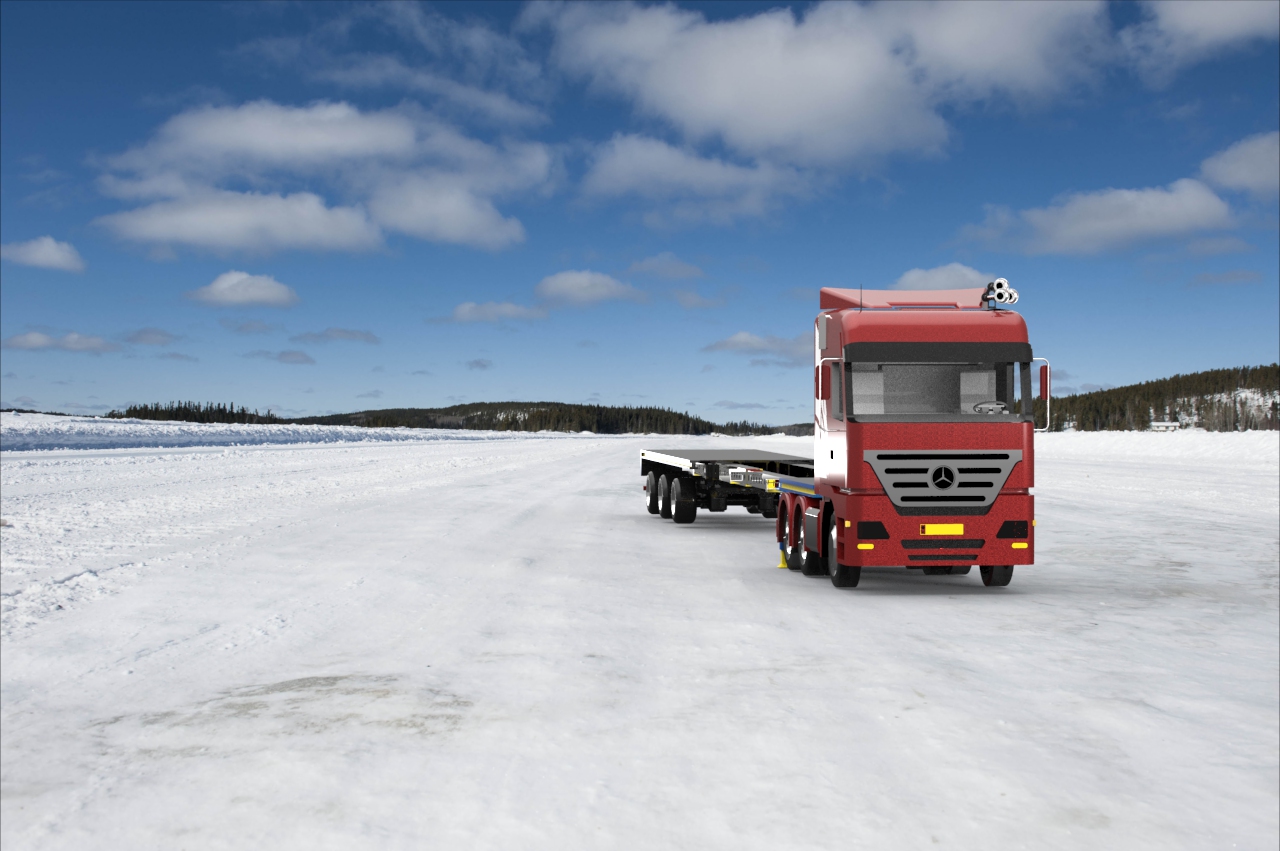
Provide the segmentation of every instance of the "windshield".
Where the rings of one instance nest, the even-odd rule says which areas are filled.
[[[981,363],[866,363],[845,363],[845,409],[854,420],[890,420],[959,421],[996,419],[1006,421],[1023,419],[1019,399],[1017,373],[1021,372],[1028,386],[1022,395],[1029,396],[1030,365],[1005,362]]]

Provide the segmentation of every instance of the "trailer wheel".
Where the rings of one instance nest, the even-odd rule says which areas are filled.
[[[861,566],[848,566],[840,564],[838,559],[837,534],[837,527],[833,521],[829,526],[828,539],[827,568],[833,585],[838,588],[849,588],[856,587],[860,580]]]
[[[784,506],[780,506],[779,520],[782,536],[783,551],[787,567],[791,570],[799,570],[801,566],[800,559],[797,554],[800,549],[791,543],[791,521],[795,515],[786,511]]]
[[[1002,587],[1007,586],[1010,582],[1013,574],[1014,566],[980,566],[980,571],[982,579],[984,585],[990,587]]]
[[[775,519],[778,515],[779,505],[779,501],[777,497],[766,494],[759,497],[759,511],[763,517],[770,519]]]
[[[665,473],[658,478],[658,489],[659,515],[664,519],[669,519],[672,517],[670,493],[671,481]]]
[[[645,489],[645,498],[647,511],[651,514],[659,514],[660,510],[660,498],[658,482],[658,478],[652,470],[647,474]]]
[[[695,522],[697,512],[696,493],[696,484],[689,478],[677,478],[671,483],[670,498],[672,519],[679,524],[686,524]]]
[[[808,549],[809,542],[805,536],[805,522],[801,518],[798,528],[798,536],[800,540],[798,548],[801,560],[801,572],[807,576],[820,576],[826,574],[827,568],[820,553]],[[814,542],[820,547],[820,538],[818,542]]]

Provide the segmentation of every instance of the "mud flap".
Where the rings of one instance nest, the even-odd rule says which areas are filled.
[[[822,508],[806,508],[804,522],[805,549],[820,554],[822,550],[822,531],[821,526]]]

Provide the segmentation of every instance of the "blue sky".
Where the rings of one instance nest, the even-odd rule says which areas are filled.
[[[546,400],[668,406],[717,419],[798,422],[809,418],[808,342],[819,287],[952,287],[1005,277],[1020,291],[1036,353],[1054,361],[1059,390],[1116,385],[1204,369],[1275,361],[1279,347],[1280,3],[762,4],[93,4],[0,3],[0,326],[3,405],[95,414],[136,401],[226,400],[290,415],[475,401]]]

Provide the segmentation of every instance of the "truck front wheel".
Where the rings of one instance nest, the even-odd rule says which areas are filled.
[[[839,563],[837,544],[837,527],[833,521],[829,528],[827,544],[828,548],[827,557],[827,567],[833,585],[838,588],[849,588],[856,587],[860,580],[861,566],[846,566]]]
[[[1014,568],[1013,566],[980,566],[981,577],[984,585],[990,587],[1003,587],[1008,585],[1011,580]]]

